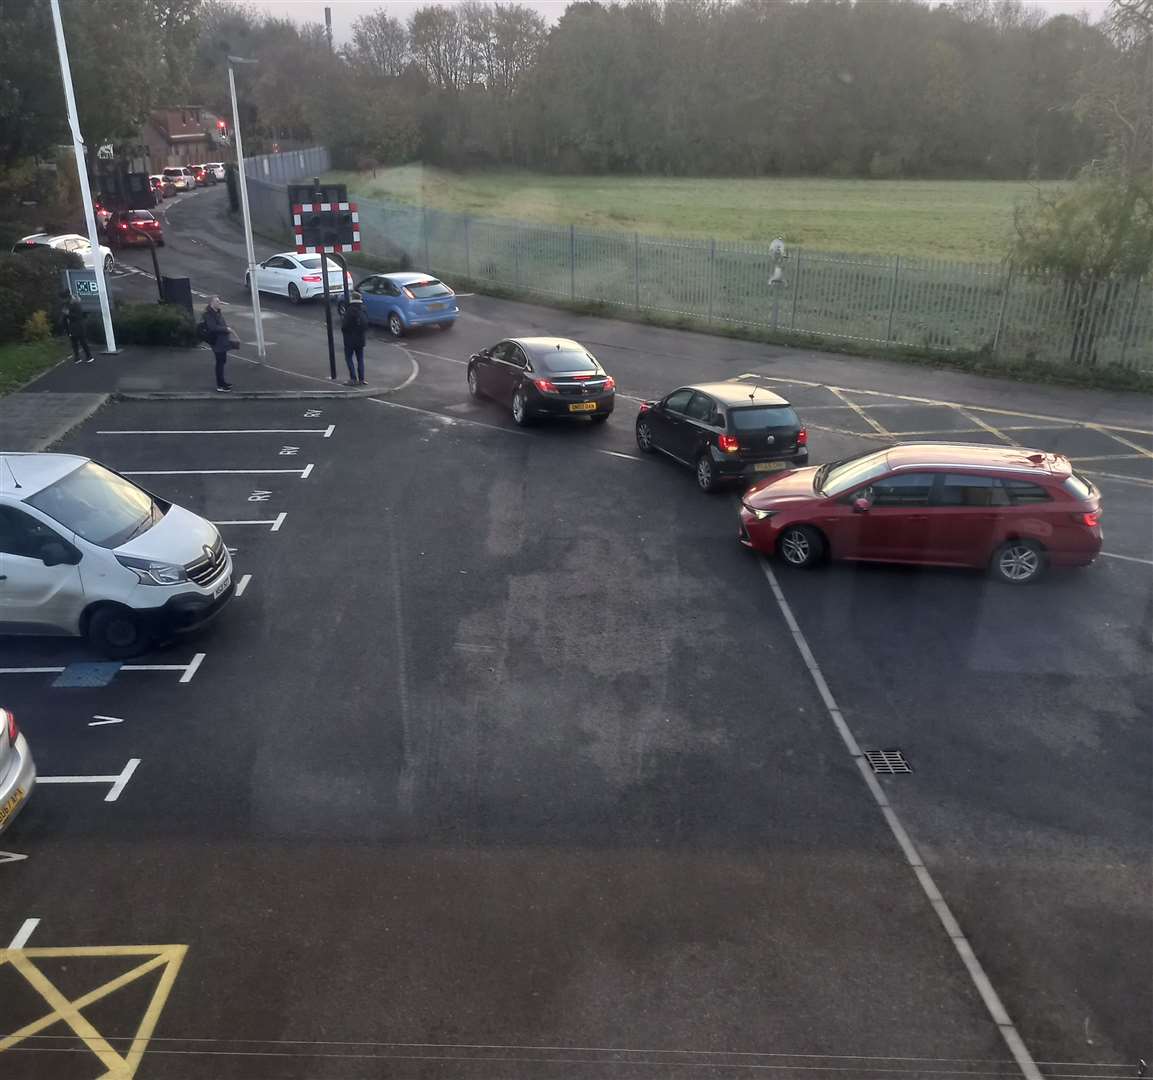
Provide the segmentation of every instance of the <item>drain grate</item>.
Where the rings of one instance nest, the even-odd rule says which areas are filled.
[[[876,774],[905,774],[913,772],[900,749],[866,751],[866,757]]]

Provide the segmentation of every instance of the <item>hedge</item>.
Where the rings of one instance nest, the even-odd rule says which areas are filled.
[[[83,264],[78,255],[44,248],[15,254],[0,254],[0,341],[21,341],[25,324],[36,311],[44,311],[52,325],[57,324],[63,303],[60,294],[60,272],[65,269],[80,269]]]
[[[117,303],[112,312],[114,329],[118,344],[127,344],[184,347],[196,345],[198,341],[193,320],[185,308],[174,304],[148,302],[144,303]],[[102,324],[99,315],[89,314],[87,321],[89,340],[102,341],[104,337]]]

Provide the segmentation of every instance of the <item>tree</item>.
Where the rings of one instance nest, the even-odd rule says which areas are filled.
[[[469,54],[463,21],[457,9],[447,6],[428,6],[416,10],[410,18],[408,28],[412,56],[435,87],[448,94],[458,93],[467,80]]]
[[[369,74],[391,77],[399,77],[410,61],[409,37],[407,29],[399,20],[380,9],[357,18],[352,25],[352,42],[342,50],[349,64]]]

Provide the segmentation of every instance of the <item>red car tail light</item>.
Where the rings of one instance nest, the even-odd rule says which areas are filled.
[[[406,286],[402,286],[402,293],[407,299],[414,300],[415,296],[413,292]]]
[[[721,451],[725,453],[736,453],[739,449],[739,440],[735,435],[727,434],[721,434],[718,438],[718,445]]]
[[[615,391],[615,379],[610,376],[606,376],[605,382],[602,391]]]
[[[547,393],[558,393],[557,388],[554,383],[546,379],[538,379],[532,379],[533,384],[539,391]]]
[[[807,445],[808,438],[807,433],[807,429],[802,428],[797,434],[796,443],[797,446],[803,446]]]
[[[0,716],[3,720],[7,733],[10,746],[14,744],[19,734],[19,729],[13,713],[4,709],[0,709]]]
[[[1099,523],[1101,510],[1075,514],[1074,518],[1078,523],[1088,527],[1096,527]]]
[[[638,413],[641,414],[647,413],[652,407],[651,403],[646,401],[642,401],[639,406]]]
[[[301,277],[302,282],[316,283],[322,281],[321,275],[317,274],[311,274],[309,275],[305,275]]]

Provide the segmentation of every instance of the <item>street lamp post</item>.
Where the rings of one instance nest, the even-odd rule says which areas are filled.
[[[51,0],[51,8],[69,124],[71,130],[89,242],[91,247],[93,267],[97,281],[107,352],[116,353],[117,349],[112,322],[108,291],[98,233],[93,210],[84,144],[79,125],[66,42],[64,34],[58,0]]]
[[[243,149],[233,64],[254,64],[259,61],[228,55],[228,73],[234,124],[234,132],[238,174],[248,267],[248,275],[258,355],[264,360],[266,355],[256,271],[256,263],[245,171]]]

